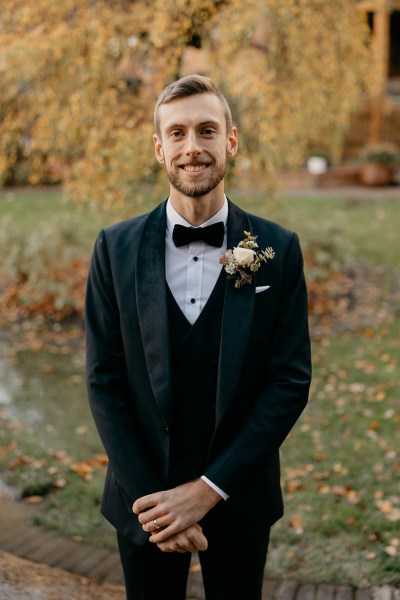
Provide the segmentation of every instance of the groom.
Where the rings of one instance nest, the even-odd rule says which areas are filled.
[[[156,159],[163,166],[170,183],[169,198],[150,213],[113,226],[98,234],[88,280],[86,307],[87,351],[87,382],[92,413],[110,461],[101,511],[116,528],[128,600],[185,600],[191,552],[199,552],[207,600],[260,600],[271,525],[284,514],[280,485],[279,448],[306,405],[311,373],[306,294],[302,257],[297,235],[271,222],[244,212],[225,197],[224,186],[227,158],[237,155],[238,139],[227,101],[209,78],[189,75],[165,88],[156,105],[154,143]]]

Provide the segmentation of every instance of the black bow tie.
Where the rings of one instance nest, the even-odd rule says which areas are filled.
[[[215,247],[221,247],[224,240],[224,231],[225,227],[223,222],[217,222],[217,223],[204,227],[188,227],[177,224],[174,227],[172,237],[175,246],[180,247],[195,241],[203,241],[208,244]]]

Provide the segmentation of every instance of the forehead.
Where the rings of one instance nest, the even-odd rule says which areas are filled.
[[[203,123],[213,122],[221,125],[221,128],[225,126],[225,116],[222,104],[218,97],[210,93],[203,93],[175,99],[170,102],[159,107],[159,124],[161,130],[166,130],[172,126],[181,125],[186,127],[193,126]]]

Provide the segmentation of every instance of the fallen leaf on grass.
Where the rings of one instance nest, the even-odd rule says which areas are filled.
[[[389,521],[394,522],[399,521],[400,519],[400,508],[394,508],[393,511],[387,514],[386,513],[386,517]]]
[[[95,461],[100,465],[104,466],[108,465],[109,460],[106,454],[96,454],[95,457]]]
[[[81,435],[87,433],[88,429],[89,428],[85,425],[79,425],[81,426],[77,426],[74,431],[77,435]]]
[[[335,463],[333,466],[333,471],[337,474],[343,475],[347,475],[349,470],[340,463]]]
[[[44,497],[35,495],[36,496],[30,496],[25,498],[25,502],[28,504],[38,504],[42,502],[43,502],[43,498]]]
[[[398,552],[396,547],[391,545],[384,547],[384,549],[385,553],[392,557],[393,557],[397,556]]]
[[[392,522],[400,521],[400,508],[394,505],[394,502],[390,500],[377,500],[376,505],[383,514],[385,515],[386,519]],[[396,496],[395,500],[397,503],[398,499]]]
[[[321,462],[327,459],[328,457],[328,455],[327,454],[317,453],[313,456],[313,459],[317,462]]]
[[[343,486],[339,485],[331,486],[327,484],[319,481],[316,485],[317,490],[322,494],[326,495],[331,494],[332,496],[345,498],[350,504],[356,504],[360,501],[362,493],[352,489],[351,486]]]
[[[300,535],[304,532],[301,519],[298,515],[293,515],[290,520],[290,523],[292,527],[297,535]]]
[[[77,474],[83,479],[88,482],[92,480],[93,468],[91,465],[86,462],[81,462],[83,463],[77,463],[70,465],[70,469]]]
[[[377,501],[376,503],[378,507],[382,513],[387,514],[393,511],[394,508],[392,503],[390,501],[386,501],[382,500],[383,501]]]
[[[65,487],[66,483],[66,479],[64,478],[59,478],[54,482],[54,486],[57,488],[61,489],[61,488]]]
[[[17,448],[17,445],[15,441],[12,441],[4,446],[0,447],[0,459],[3,459],[8,453]]]
[[[313,478],[317,480],[323,480],[329,478],[330,474],[330,471],[326,470],[325,471],[317,472],[313,474]]]
[[[295,480],[287,482],[286,487],[286,493],[288,494],[292,494],[297,491],[301,491],[304,490],[304,486],[302,484],[300,480]]]
[[[56,458],[57,461],[62,464],[69,464],[72,462],[72,458],[64,451],[60,450],[61,451],[56,451],[48,450],[48,453]]]

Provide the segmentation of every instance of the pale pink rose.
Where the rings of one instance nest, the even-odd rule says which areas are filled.
[[[228,249],[221,257],[220,256],[219,263],[225,266],[228,264],[232,254],[232,250]]]
[[[254,250],[245,248],[240,248],[238,247],[233,249],[233,254],[237,262],[238,266],[245,267],[250,266],[253,262],[256,254]]]

